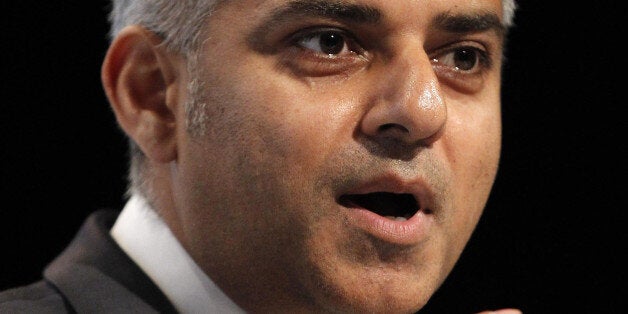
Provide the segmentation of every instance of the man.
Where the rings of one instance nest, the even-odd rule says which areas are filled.
[[[460,0],[414,1],[352,0],[134,1],[114,0],[112,15],[112,41],[102,67],[103,86],[119,124],[131,141],[130,199],[121,213],[99,212],[90,217],[72,245],[45,270],[42,282],[3,293],[0,308],[7,311],[148,312],[220,313],[243,312],[330,312],[409,313],[420,310],[449,274],[479,220],[497,173],[501,140],[500,95],[503,45],[514,14],[514,2],[507,0],[464,1]]]

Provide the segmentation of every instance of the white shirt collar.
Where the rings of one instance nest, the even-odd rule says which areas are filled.
[[[110,232],[114,239],[123,250],[153,281],[167,297],[177,310],[182,313],[245,313],[229,297],[225,295],[197,265],[177,240],[168,227],[144,199],[138,195],[134,195],[129,199]]]

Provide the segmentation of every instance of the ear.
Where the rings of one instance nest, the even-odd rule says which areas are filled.
[[[182,65],[181,57],[173,53],[168,52],[161,44],[161,38],[139,26],[129,26],[120,32],[111,44],[103,62],[101,76],[104,88],[119,125],[124,131],[141,149],[148,158],[158,163],[166,163],[176,159],[176,114],[179,89],[180,71],[186,68]]]

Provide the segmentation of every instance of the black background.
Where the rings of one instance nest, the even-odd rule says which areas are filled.
[[[546,1],[520,1],[520,7],[510,39],[503,90],[504,144],[499,174],[483,218],[455,270],[425,309],[424,313],[471,313],[489,308],[516,307],[527,313],[626,313],[625,262],[619,258],[627,251],[625,201],[625,152],[623,101],[619,96],[620,86],[625,80],[625,50],[618,45],[627,37],[622,22],[627,14],[619,3],[591,2],[575,7],[568,2]],[[99,79],[100,64],[107,47],[107,1],[30,1],[3,2],[1,130],[0,243],[3,252],[0,264],[0,290],[38,280],[42,268],[64,248],[89,212],[102,207],[121,208],[126,185],[126,143],[107,104]]]

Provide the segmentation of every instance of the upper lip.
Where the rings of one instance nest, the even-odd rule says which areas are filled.
[[[422,177],[417,177],[410,179],[406,179],[395,173],[390,172],[361,180],[353,186],[348,188],[336,197],[337,201],[342,195],[364,194],[380,192],[385,192],[399,194],[411,194],[418,203],[419,211],[426,213],[434,211],[434,199],[433,192],[429,184]]]

